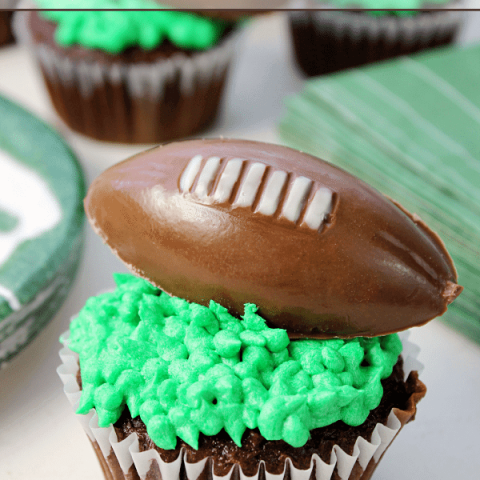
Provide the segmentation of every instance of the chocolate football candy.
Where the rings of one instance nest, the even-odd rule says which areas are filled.
[[[237,316],[243,313],[245,303],[254,303],[270,325],[286,329],[292,338],[305,336],[318,338],[384,335],[424,323],[445,312],[447,306],[463,290],[457,283],[455,267],[441,240],[419,219],[353,176],[317,158],[285,147],[243,140],[211,139],[170,143],[137,155],[108,169],[94,181],[85,200],[86,212],[95,230],[131,270],[168,293],[206,306],[213,299]]]

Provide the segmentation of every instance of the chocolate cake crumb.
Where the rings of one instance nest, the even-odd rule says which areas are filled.
[[[295,448],[283,441],[269,441],[263,438],[258,429],[246,430],[242,439],[242,448],[238,447],[224,430],[214,436],[199,435],[199,449],[195,450],[179,438],[175,450],[164,450],[154,444],[147,433],[145,425],[139,417],[132,418],[127,407],[114,426],[119,442],[133,433],[138,434],[140,451],[156,449],[163,460],[168,463],[177,459],[181,449],[185,450],[186,460],[190,463],[196,463],[209,456],[215,459],[214,471],[216,475],[225,476],[234,465],[240,465],[245,475],[252,476],[257,473],[259,464],[262,459],[268,466],[269,473],[276,474],[283,473],[285,459],[290,458],[295,467],[301,469],[309,469],[312,455],[316,454],[326,462],[330,461],[332,447],[337,443],[347,454],[352,454],[354,445],[358,435],[369,441],[377,423],[385,423],[392,408],[405,409],[413,386],[404,381],[403,362],[401,357],[394,368],[392,375],[382,382],[384,393],[381,403],[377,408],[371,411],[366,421],[358,427],[349,426],[340,421],[328,426],[312,430],[310,439],[303,447]]]

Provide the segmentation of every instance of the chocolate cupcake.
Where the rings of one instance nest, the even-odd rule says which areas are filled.
[[[296,10],[289,13],[289,20],[295,58],[298,65],[305,74],[311,76],[321,75],[386,59],[452,43],[458,34],[463,18],[462,12],[448,10],[448,8],[458,8],[458,0],[434,0],[430,1],[414,0],[397,4],[401,8],[409,8],[413,10],[378,10],[372,11],[352,10],[336,11],[330,9],[366,9],[379,8],[378,2],[367,0],[333,0],[326,2],[305,1],[301,0],[291,5],[296,8],[311,8],[311,10]],[[385,2],[383,7],[392,8],[397,2]],[[420,11],[413,9],[432,9]]]
[[[13,15],[13,11],[0,11],[0,46],[10,44],[13,40],[13,35],[11,29],[11,20]]]
[[[156,11],[52,11],[20,12],[16,22],[17,37],[30,45],[40,65],[51,100],[60,117],[75,131],[99,140],[130,143],[157,143],[191,135],[208,127],[216,118],[236,44],[235,22],[189,13],[190,12]],[[122,3],[111,0],[94,1],[94,8],[155,8],[156,4],[148,0],[137,0]],[[47,8],[51,4],[46,0],[36,0],[35,6]]]
[[[9,9],[13,9],[16,5],[18,0],[4,0],[1,6],[3,10],[0,10],[0,46],[7,45],[13,42],[14,39],[11,26],[11,23],[13,15],[13,10],[6,10]]]
[[[441,314],[461,291],[453,264],[440,239],[421,221],[352,176],[316,158],[287,148],[255,142],[221,139],[173,143],[153,149],[110,168],[94,181],[85,200],[86,213],[94,229],[136,275],[116,275],[116,290],[90,299],[63,339],[61,377],[99,457],[107,479],[191,479],[205,476],[270,478],[369,479],[384,452],[403,425],[415,417],[417,402],[426,394],[411,361],[408,343],[403,347],[396,332],[421,324]]]

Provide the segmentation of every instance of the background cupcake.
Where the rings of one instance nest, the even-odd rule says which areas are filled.
[[[1,8],[6,10],[0,10],[0,45],[6,45],[14,41],[14,39],[11,27],[11,23],[13,15],[13,11],[9,11],[6,9],[13,8],[16,6],[18,0],[4,0],[2,3]]]
[[[0,45],[5,45],[13,41],[13,35],[11,29],[11,20],[14,12],[6,11],[0,11]]]
[[[356,8],[366,9],[398,7],[404,9],[430,8],[435,10],[427,11],[330,11],[326,10],[294,11],[288,13],[296,61],[303,72],[310,76],[320,75],[393,57],[417,52],[424,49],[448,44],[454,41],[462,23],[462,12],[445,10],[449,8],[458,8],[459,1],[443,0],[430,1],[414,0],[398,3],[385,1],[380,5],[378,1],[370,0],[332,0],[328,2],[314,2],[302,1],[293,4],[293,8],[304,8],[333,9]]]
[[[20,13],[16,23],[18,37],[30,45],[40,65],[53,105],[62,119],[74,130],[100,140],[133,143],[156,143],[190,135],[205,128],[214,121],[219,107],[235,45],[234,24],[230,21],[184,12],[158,11],[153,12],[123,11],[47,11]],[[102,0],[91,4],[92,8],[156,8],[157,4],[147,0],[133,0],[120,2]],[[37,0],[34,6],[48,8],[52,4],[47,0]]]

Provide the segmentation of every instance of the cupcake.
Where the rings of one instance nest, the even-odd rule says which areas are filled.
[[[58,369],[67,393],[83,423],[108,478],[188,479],[222,477],[349,479],[369,479],[386,449],[403,425],[415,418],[416,404],[425,394],[407,344],[404,348],[396,332],[420,325],[441,314],[461,291],[453,264],[440,239],[420,220],[351,175],[316,158],[285,147],[247,141],[216,139],[172,143],[147,151],[108,169],[93,182],[85,200],[86,213],[94,229],[134,274],[115,275],[116,290],[89,299],[62,340],[65,346],[61,353],[64,364]]]
[[[83,219],[82,199],[85,193],[84,179],[76,159],[67,145],[51,128],[19,106],[0,96],[0,368],[6,366],[13,357],[29,344],[53,317],[64,301],[74,280],[81,256],[83,244]]]
[[[349,11],[315,10],[292,11],[288,14],[295,58],[299,67],[306,75],[313,76],[329,73],[402,55],[415,53],[424,49],[450,44],[454,41],[462,23],[462,12],[446,10],[450,8],[458,8],[458,0],[434,0],[430,1],[414,0],[399,3],[386,1],[381,5],[376,0],[330,0],[328,3],[301,1],[293,5],[298,8],[327,9],[359,8],[366,9],[395,7],[415,9],[433,9],[428,11],[402,10]]]
[[[44,11],[20,12],[16,22],[17,36],[24,42],[30,45],[39,64],[52,102],[59,116],[73,130],[99,140],[130,143],[157,143],[191,135],[208,127],[216,118],[236,43],[235,22],[187,12],[171,11]],[[159,6],[150,0],[100,0],[92,3],[92,9],[120,8],[151,9]],[[52,6],[51,0],[35,0],[35,7],[48,8]]]
[[[12,11],[0,11],[0,46],[7,45],[13,41],[13,37],[10,24],[11,24],[11,20],[13,13]]]
[[[4,10],[0,10],[0,46],[7,45],[11,43],[14,39],[11,27],[11,22],[13,14],[13,10],[6,10],[16,6],[18,0],[4,0],[1,6]]]

